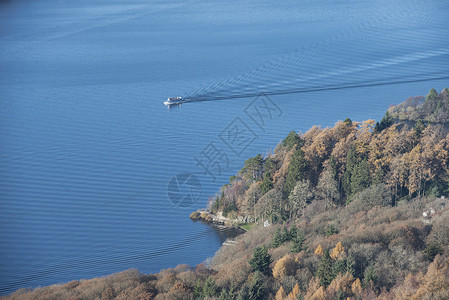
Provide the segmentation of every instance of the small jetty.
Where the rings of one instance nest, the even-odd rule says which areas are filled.
[[[226,239],[224,243],[221,245],[228,246],[236,246],[234,245],[238,244],[238,242],[232,239]]]

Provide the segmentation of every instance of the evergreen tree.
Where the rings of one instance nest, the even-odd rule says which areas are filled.
[[[297,234],[297,230],[295,226],[292,226],[290,230],[287,229],[287,227],[283,227],[283,229],[277,228],[274,234],[272,241],[272,245],[273,249],[278,247],[286,242],[290,241],[294,238],[295,238]]]
[[[289,239],[288,239],[289,241],[294,239],[297,236],[298,232],[297,228],[293,225],[290,229],[289,234]]]
[[[248,300],[249,298],[249,289],[248,285],[244,285],[239,292],[236,298],[236,300]]]
[[[356,193],[361,191],[368,187],[370,184],[370,168],[368,163],[366,159],[356,165],[352,172],[351,179],[351,194],[356,194]]]
[[[236,288],[237,288],[234,282],[231,282],[229,288],[223,288],[221,294],[220,292],[219,300],[236,300],[237,296],[236,292]]]
[[[244,162],[244,166],[241,171],[243,175],[248,177],[250,179],[255,180],[259,180],[263,169],[264,160],[261,154],[259,154],[254,157],[250,158]]]
[[[265,172],[264,174],[264,178],[260,186],[260,189],[263,196],[265,194],[273,188],[273,184],[270,172]]]
[[[203,284],[198,278],[198,280],[195,287],[194,288],[194,297],[197,299],[202,299],[207,298],[214,297],[218,295],[218,288],[216,285],[214,280],[209,276],[205,281]]]
[[[254,271],[259,271],[265,274],[268,274],[270,269],[269,265],[271,264],[273,260],[272,259],[270,254],[268,254],[268,251],[266,246],[261,246],[263,247],[256,247],[253,252],[253,256],[249,262]]]
[[[249,286],[249,291],[248,298],[246,299],[253,300],[259,300],[266,299],[266,289],[263,276],[261,272],[257,271],[253,273],[253,276]]]
[[[275,248],[279,247],[283,242],[282,237],[282,233],[280,228],[277,228],[273,236],[272,243],[272,247]]]
[[[216,285],[214,280],[209,276],[205,281],[203,286],[202,293],[202,294],[204,298],[213,297],[218,295],[218,288]]]
[[[291,238],[289,230],[288,231],[287,227],[284,226],[282,230],[282,238],[283,242],[291,241],[290,240]]]
[[[334,264],[332,268],[333,269],[332,274],[333,272],[333,276],[337,276],[339,273],[342,274],[350,273],[352,276],[354,273],[354,263],[353,259],[349,256],[348,256],[341,259],[337,260]]]
[[[434,101],[438,99],[438,92],[433,88],[431,88],[427,96],[426,97],[425,102]]]
[[[265,160],[264,167],[264,171],[266,172],[270,172],[270,174],[274,174],[277,170],[278,169],[278,165],[279,161],[275,158],[273,157],[269,157]]]
[[[307,177],[307,162],[305,159],[303,150],[299,148],[295,151],[293,155],[287,171],[287,175],[284,187],[284,198],[288,198],[289,195],[298,181]]]
[[[296,236],[292,239],[291,252],[296,253],[307,249],[307,245],[306,247],[305,242],[306,241],[304,233],[298,230]]]
[[[316,274],[320,280],[320,285],[327,287],[332,281],[334,278],[333,266],[333,262],[331,258],[328,250],[325,250],[323,255],[320,261],[317,269]]]
[[[380,122],[376,122],[374,129],[375,132],[380,132],[385,129],[389,127],[394,123],[393,119],[389,113],[388,111],[387,111],[384,116],[381,120]]]
[[[282,145],[289,149],[290,149],[295,145],[301,146],[301,140],[297,133],[295,131],[291,131],[287,136],[282,142]]]
[[[202,299],[203,297],[203,285],[200,280],[201,279],[198,279],[196,284],[194,288],[194,295],[195,299]]]
[[[358,161],[357,154],[354,147],[352,147],[349,151],[347,155],[346,164],[346,169],[343,176],[343,190],[345,194],[347,197],[351,195],[351,179],[354,167],[357,165]]]
[[[327,228],[325,234],[327,236],[331,236],[338,233],[339,232],[337,228],[332,224],[330,224]]]
[[[423,250],[424,257],[430,261],[433,261],[436,255],[438,254],[442,254],[443,252],[443,247],[439,244],[435,242],[434,242],[430,244]]]
[[[371,280],[375,285],[377,282],[377,274],[373,264],[371,264],[365,269],[364,273],[364,277],[363,282],[365,288],[369,283]]]

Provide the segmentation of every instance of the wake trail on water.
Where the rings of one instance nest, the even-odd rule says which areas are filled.
[[[449,78],[449,45],[446,38],[448,31],[439,24],[448,22],[444,20],[430,20],[428,15],[424,21],[441,21],[430,27],[418,26],[409,30],[394,32],[388,29],[392,20],[402,19],[411,12],[404,10],[389,13],[389,14],[359,25],[357,28],[348,27],[339,34],[327,40],[321,40],[313,44],[307,45],[297,51],[278,57],[256,69],[227,80],[209,85],[184,95],[185,102],[199,102],[256,97],[262,93],[266,95],[280,95],[322,91],[429,81],[445,79]],[[359,38],[349,39],[356,32],[360,32]],[[381,23],[384,27],[380,28]]]
[[[321,66],[317,64],[308,64],[312,57],[319,55],[338,57],[339,53],[328,51],[319,51],[294,59],[290,54],[283,59],[279,59],[256,70],[219,83],[208,86],[194,92],[187,94],[184,98],[186,102],[199,102],[256,97],[262,93],[266,95],[281,95],[312,92],[387,85],[428,81],[445,79],[449,78],[449,47],[439,49],[413,52],[358,64],[356,56],[352,56],[353,65],[345,64],[338,66],[332,66],[331,62],[326,62]],[[323,70],[320,72],[313,72],[309,70]],[[345,61],[342,56],[340,61]]]

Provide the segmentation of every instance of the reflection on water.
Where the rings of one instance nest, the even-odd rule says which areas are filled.
[[[212,228],[220,243],[220,244],[224,243],[227,239],[232,239],[246,232],[244,230],[240,228],[228,227],[223,225],[219,225],[213,224],[212,223],[201,220],[192,220],[192,222],[196,223],[198,222],[206,225],[211,227]]]

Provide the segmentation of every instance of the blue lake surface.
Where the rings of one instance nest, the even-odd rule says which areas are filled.
[[[183,263],[196,265],[213,256],[225,239],[236,233],[190,221],[189,212],[206,206],[209,198],[242,166],[244,160],[259,153],[268,153],[290,130],[305,131],[313,125],[329,126],[347,117],[355,120],[380,119],[389,105],[399,103],[410,96],[426,94],[431,87],[441,90],[449,85],[449,1],[354,1],[314,0],[136,1],[101,0],[93,1],[34,1],[0,1],[0,293],[7,293],[22,287],[34,287],[105,275],[131,268],[148,273]],[[180,202],[169,197],[170,181],[179,174],[193,174],[199,182],[192,197]],[[236,99],[189,103],[170,109],[161,104],[167,97],[184,95]],[[230,133],[239,126],[249,134],[241,142],[232,140]],[[270,104],[272,114],[254,115],[261,103]],[[209,157],[213,161],[207,173],[202,167]],[[181,193],[190,195],[191,189],[184,186]],[[313,92],[291,94],[294,89]],[[269,96],[254,97],[263,91]],[[238,95],[250,95],[238,100]]]

